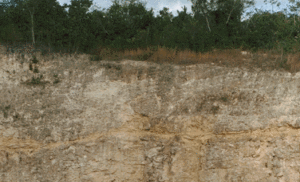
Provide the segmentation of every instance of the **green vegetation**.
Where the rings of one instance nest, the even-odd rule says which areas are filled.
[[[219,110],[220,109],[219,106],[212,106],[211,108],[211,112],[214,114],[216,114]]]
[[[53,83],[56,84],[60,82],[60,80],[59,79],[55,79]]]
[[[6,46],[11,53],[18,52],[18,46],[29,42],[34,44],[36,50],[40,50],[43,56],[52,52],[59,53],[84,53],[91,54],[90,61],[100,61],[109,55],[115,57],[127,51],[126,55],[141,60],[155,59],[161,62],[164,58],[155,55],[155,51],[160,51],[159,47],[165,49],[164,51],[174,51],[175,55],[168,55],[169,61],[175,61],[180,52],[191,51],[195,53],[211,52],[216,49],[220,50],[237,49],[260,51],[275,50],[283,54],[300,51],[299,37],[300,18],[297,11],[300,7],[300,0],[291,0],[290,13],[286,11],[276,12],[271,12],[256,10],[248,14],[248,20],[242,21],[242,16],[246,9],[254,6],[254,0],[217,0],[213,1],[201,0],[192,0],[192,14],[187,13],[187,6],[182,11],[178,11],[178,16],[174,17],[166,7],[161,10],[158,16],[154,16],[153,9],[147,10],[144,3],[136,0],[114,0],[110,8],[88,12],[93,0],[72,0],[70,5],[65,4],[61,6],[56,0],[16,0],[17,6],[5,8],[5,12],[0,14],[0,43]],[[281,61],[279,66],[286,67],[287,61]],[[266,2],[275,5],[279,2],[272,0]],[[37,63],[35,56],[32,63]],[[145,52],[133,53],[141,50]]]
[[[39,63],[38,62],[37,58],[35,57],[37,56],[33,56],[32,62],[35,64]]]
[[[118,70],[118,71],[122,69],[123,68],[119,65],[108,64],[110,63],[106,64],[102,64],[102,66],[108,69],[114,69]]]
[[[29,70],[33,71],[31,70],[33,70],[32,65],[32,63],[30,63],[29,66]]]
[[[228,101],[228,97],[226,96],[222,96],[221,99],[223,102],[227,102]]]
[[[43,77],[43,75],[39,75],[41,76],[36,78],[33,76],[31,80],[31,84],[36,85],[41,84],[41,80]]]
[[[56,84],[60,82],[60,81],[57,74],[55,74],[53,75],[55,79],[53,83]]]
[[[35,73],[39,73],[39,71],[37,67],[35,67],[33,71]]]
[[[102,58],[98,55],[91,55],[90,60],[93,61],[100,61],[101,59]]]

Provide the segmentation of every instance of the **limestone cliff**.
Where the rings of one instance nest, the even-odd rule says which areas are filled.
[[[29,57],[22,58],[15,56],[1,57],[0,72],[0,182],[7,182],[127,182],[148,182],[152,181],[185,182],[202,182],[255,181],[264,182],[289,181],[294,182],[300,180],[300,150],[299,146],[300,110],[300,73],[293,74],[285,72],[252,70],[225,67],[203,64],[184,66],[125,60],[92,62],[84,55],[76,57],[66,57],[49,60],[38,57],[39,63],[32,64]],[[30,64],[36,71],[29,70]]]

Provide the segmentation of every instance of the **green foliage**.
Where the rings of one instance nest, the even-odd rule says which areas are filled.
[[[290,68],[290,67],[287,63],[287,59],[283,59],[283,60],[279,62],[279,67],[281,68],[285,68],[283,69],[289,70]]]
[[[69,32],[68,31],[70,38],[71,42],[69,42],[73,45],[72,50],[76,52],[80,51],[84,46],[88,46],[88,38],[90,34],[89,30],[87,25],[91,24],[91,22],[89,16],[85,13],[87,13],[89,7],[91,6],[92,2],[91,0],[71,0],[71,5],[69,5],[68,21],[67,21]]]
[[[2,110],[4,117],[4,118],[8,118],[8,114],[9,110],[11,107],[9,104],[7,107],[6,105],[3,109],[3,105],[1,108],[0,106],[0,110]]]
[[[36,57],[37,56],[33,56],[32,62],[35,64],[39,62],[38,61]]]
[[[150,46],[150,51],[154,52],[158,50],[158,46]]]
[[[105,64],[103,64],[101,65],[108,69],[112,69],[121,70],[122,69],[121,65],[115,65],[107,63]]]
[[[41,50],[41,55],[44,56],[48,53],[48,51],[44,49]]]
[[[276,40],[274,34],[275,36],[275,32],[278,30],[278,26],[275,18],[279,18],[274,14],[270,14],[269,12],[259,12],[255,14],[254,14],[250,20],[249,19],[249,24],[246,41],[249,46],[252,47],[260,48],[269,49],[273,48],[273,46]]]
[[[55,79],[53,83],[56,84],[60,82],[60,81],[57,74],[54,74]]]
[[[60,80],[58,79],[54,79],[56,80],[52,83],[56,84],[60,82]]]
[[[151,53],[146,53],[138,56],[138,59],[143,61],[146,60],[147,60],[154,54],[150,52]]]
[[[192,9],[194,16],[186,12],[188,7],[183,7],[183,11],[178,11],[178,16],[174,17],[166,7],[159,11],[159,15],[154,17],[153,9],[147,10],[144,3],[136,0],[124,1],[126,0],[114,0],[111,8],[88,12],[88,8],[92,5],[92,0],[72,0],[70,5],[61,5],[55,0],[28,0],[24,1],[17,1],[18,7],[9,7],[4,15],[0,17],[0,41],[5,43],[26,42],[32,42],[32,29],[37,46],[41,50],[42,56],[52,52],[73,53],[77,52],[92,53],[91,61],[98,61],[102,59],[99,53],[91,50],[97,50],[100,46],[110,48],[109,53],[114,54],[112,50],[134,49],[161,46],[174,49],[183,50],[187,49],[199,52],[209,51],[216,48],[238,48],[242,46],[252,50],[277,48],[286,52],[295,51],[295,47],[299,47],[298,33],[300,28],[299,17],[295,14],[300,7],[299,1],[290,0],[292,3],[290,16],[281,12],[275,13],[255,11],[248,20],[241,22],[242,15],[247,7],[253,6],[253,0],[216,0],[212,1],[202,0],[192,0],[193,4]],[[148,53],[139,57],[142,60],[148,59],[152,54]],[[269,0],[265,1],[276,6],[277,0]]]
[[[40,84],[41,84],[41,80],[43,77],[43,75],[39,75],[41,76],[36,78],[33,76],[31,80],[31,84],[35,85]]]
[[[91,55],[90,57],[90,61],[100,61],[102,58],[98,55]]]
[[[35,67],[33,71],[35,73],[39,73],[39,71],[37,67]]]
[[[213,106],[211,107],[211,111],[214,115],[215,114],[219,111],[220,107],[218,106]]]
[[[3,26],[0,26],[0,40],[4,41],[5,42],[12,42],[21,41],[22,37],[22,36],[17,26],[13,24],[7,24]]]
[[[223,102],[227,102],[228,100],[227,96],[222,96],[221,99]]]

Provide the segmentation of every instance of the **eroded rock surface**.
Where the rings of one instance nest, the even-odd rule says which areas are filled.
[[[21,59],[16,56],[1,57],[0,87],[0,181],[7,182],[17,181],[40,182],[52,181],[81,182],[109,182],[168,181],[173,182],[224,181],[266,181],[300,181],[300,159],[299,137],[300,119],[299,95],[300,75],[276,71],[269,72],[257,70],[251,71],[245,69],[221,67],[203,64],[188,66],[179,66],[167,64],[161,65],[153,63],[125,60],[116,62],[112,61],[90,62],[86,55],[75,58],[67,57],[51,60],[39,58],[39,62],[32,67],[38,67],[39,73],[29,70],[30,58]]]

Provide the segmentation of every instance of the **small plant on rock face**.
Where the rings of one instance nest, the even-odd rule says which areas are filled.
[[[103,64],[101,65],[108,69],[111,69],[113,67],[109,64]]]
[[[4,118],[7,118],[8,117],[8,113],[5,111],[3,111],[4,115]]]
[[[141,116],[146,117],[147,117],[149,116],[143,113],[141,113]]]
[[[58,75],[56,74],[54,74],[55,80],[53,83],[54,84],[56,84],[60,82],[59,78],[58,80]]]
[[[38,73],[39,71],[37,67],[35,67],[33,71],[34,73]]]
[[[29,70],[30,70],[34,69],[32,67],[32,63],[30,63],[29,66]]]
[[[40,83],[40,79],[38,78],[36,78],[32,77],[31,83],[34,84],[39,84]]]
[[[227,96],[223,96],[222,98],[221,96],[221,100],[224,102],[227,102],[228,99]]]
[[[117,70],[121,70],[121,67],[122,66],[118,65],[115,67]]]
[[[214,113],[212,114],[216,114],[219,109],[219,106],[212,106],[211,111]]]
[[[4,116],[6,119],[8,116],[8,110],[10,109],[10,105],[7,106],[3,108],[5,109],[2,109]]]
[[[52,83],[56,84],[60,82],[60,80],[58,79],[54,79],[56,80]]]
[[[43,79],[43,75],[39,75],[41,76],[36,78],[32,77],[31,83],[34,84],[40,84],[41,82],[42,77]]]
[[[37,56],[33,56],[32,62],[35,64],[39,62],[38,61],[36,57]]]

